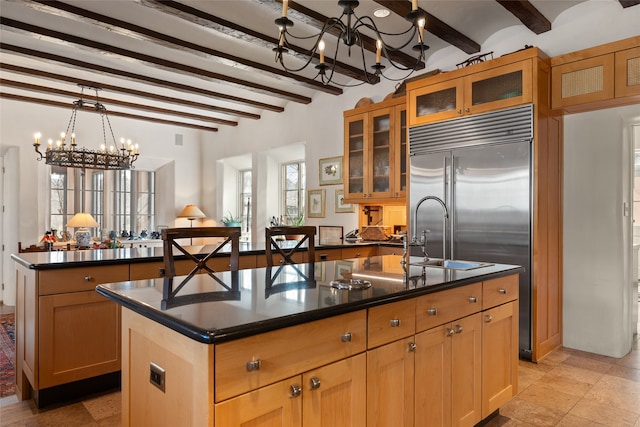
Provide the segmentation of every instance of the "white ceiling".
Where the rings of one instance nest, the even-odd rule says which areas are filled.
[[[56,102],[70,105],[80,94],[79,82],[91,82],[104,88],[98,94],[111,115],[132,114],[142,119],[171,121],[187,126],[213,130],[222,126],[235,126],[241,118],[259,119],[264,111],[282,111],[288,102],[311,103],[316,92],[327,88],[297,81],[285,75],[273,74],[270,70],[282,70],[274,61],[273,47],[278,34],[274,21],[281,15],[281,4],[274,0],[183,0],[176,2],[149,0],[88,0],[57,2],[25,0],[0,0],[0,59],[1,97],[33,102]],[[466,58],[478,54],[483,43],[494,34],[507,28],[526,25],[497,0],[419,0],[419,7],[477,45],[475,52],[465,52]],[[554,19],[582,2],[577,0],[531,0],[510,3],[523,3],[549,21],[552,34]],[[339,16],[341,10],[334,0],[301,0],[296,3],[326,16]],[[389,32],[404,30],[408,25],[404,18],[392,13],[390,17],[375,22],[381,30]],[[430,46],[425,59],[427,71],[430,56],[452,45],[427,30],[425,43]],[[270,40],[262,41],[238,31],[212,22],[211,17],[217,17],[268,36]],[[290,9],[289,17],[295,22],[292,32],[296,34],[312,34],[318,31],[300,22],[295,11]],[[382,6],[374,1],[362,0],[356,11],[359,16],[368,15]],[[340,60],[360,68],[360,49],[354,46],[351,57],[341,55]],[[605,0],[636,9],[638,1]],[[310,80],[316,75],[313,66],[298,74]],[[190,14],[172,9],[172,5],[193,7]],[[410,0],[392,2],[407,8],[411,6]],[[330,50],[336,38],[325,37]],[[373,62],[376,53],[366,53],[367,61]],[[350,78],[339,76],[337,81],[348,82]],[[343,88],[330,85],[338,94]],[[46,73],[38,76],[28,69]],[[223,81],[227,78],[238,79],[234,82]],[[51,94],[51,89],[63,91]],[[155,107],[151,111],[141,106]],[[204,12],[198,17],[192,13]]]

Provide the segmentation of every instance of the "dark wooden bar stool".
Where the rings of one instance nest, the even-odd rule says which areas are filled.
[[[265,228],[265,249],[267,266],[274,266],[274,261],[273,256],[277,254],[282,256],[281,264],[296,264],[292,257],[294,253],[298,252],[302,247],[305,241],[308,254],[308,262],[315,262],[315,244],[316,226],[275,226]],[[289,247],[281,247],[274,237],[281,236],[295,236],[297,235],[302,236],[295,246]]]

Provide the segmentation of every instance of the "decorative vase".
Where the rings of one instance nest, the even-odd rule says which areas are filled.
[[[75,234],[76,246],[79,247],[90,247],[91,235],[90,231],[86,228],[78,228],[78,229]]]

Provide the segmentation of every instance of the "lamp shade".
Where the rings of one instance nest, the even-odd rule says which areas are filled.
[[[91,214],[87,213],[80,212],[75,214],[72,218],[66,225],[67,227],[86,228],[95,228],[100,226],[96,221]]]
[[[178,215],[179,218],[186,218],[191,219],[204,218],[207,216],[195,205],[186,205]]]

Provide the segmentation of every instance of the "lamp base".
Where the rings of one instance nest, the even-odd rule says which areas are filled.
[[[81,247],[89,247],[90,245],[91,239],[91,235],[90,231],[86,228],[79,228],[76,232],[75,234],[76,246],[80,248]]]

